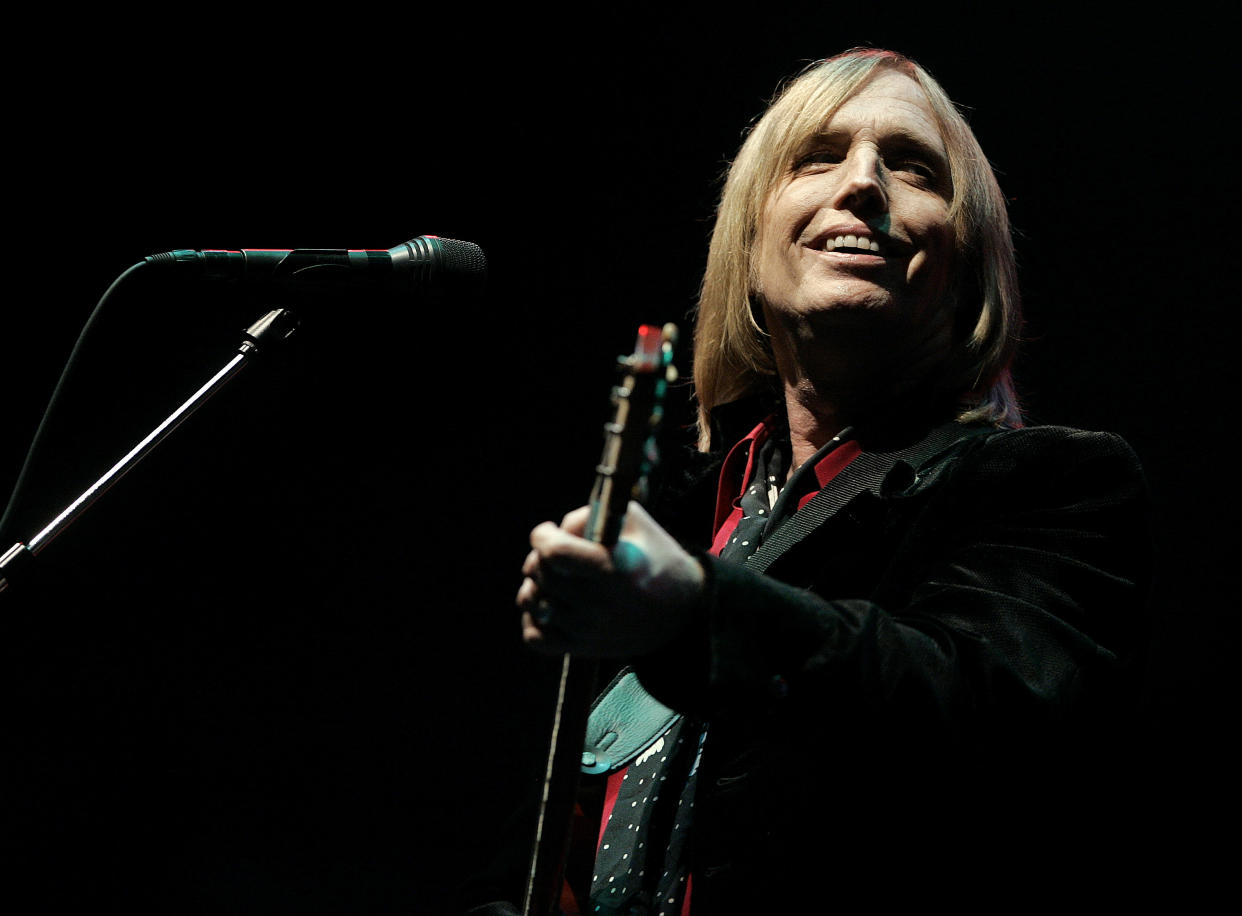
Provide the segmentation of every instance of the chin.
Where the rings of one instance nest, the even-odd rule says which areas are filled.
[[[871,322],[895,319],[910,312],[908,304],[896,299],[888,291],[878,290],[858,292],[849,296],[835,296],[830,299],[817,302],[808,302],[797,310],[798,314],[812,320],[838,320],[845,321],[858,320]]]

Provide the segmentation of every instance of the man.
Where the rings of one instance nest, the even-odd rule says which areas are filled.
[[[1092,822],[1081,800],[1090,787],[1083,742],[1111,707],[1141,638],[1146,556],[1144,486],[1134,454],[1117,437],[1057,428],[1023,428],[1009,373],[1020,325],[1012,246],[1003,198],[972,133],[941,88],[917,64],[890,52],[861,50],[821,62],[789,85],[752,130],[730,170],[717,216],[695,331],[695,379],[703,469],[668,495],[654,517],[632,505],[616,551],[582,539],[587,509],[535,528],[518,597],[525,641],[537,650],[625,660],[634,674],[627,689],[671,714],[629,759],[614,762],[591,890],[577,892],[582,912],[779,913],[843,901],[846,887],[875,903],[900,889],[918,897],[946,877],[978,889],[1044,849],[1028,826],[1047,818],[1068,835]]]

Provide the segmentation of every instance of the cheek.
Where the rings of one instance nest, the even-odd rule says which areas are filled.
[[[917,291],[914,297],[914,312],[917,324],[929,333],[934,333],[947,342],[951,334],[956,308],[956,251],[952,231],[947,230],[927,239],[928,243],[911,262],[911,272],[908,278],[913,289]]]
[[[956,251],[953,228],[946,221],[936,220],[931,223],[921,235],[921,240],[915,256],[911,259],[908,280],[913,284],[940,289],[946,288],[953,273],[953,269],[956,258]]]
[[[755,240],[749,263],[749,277],[748,284],[751,295],[762,298],[766,289],[770,284],[768,279],[771,275],[772,270],[770,263],[769,245],[766,235],[761,228],[759,233]]]
[[[783,272],[780,251],[779,233],[766,214],[755,239],[753,252],[751,258],[751,281],[752,292],[760,294],[778,282]]]
[[[812,189],[797,181],[780,186],[769,195],[760,216],[752,261],[752,285],[754,293],[777,286],[791,274],[791,251],[797,244],[804,229],[818,210]]]
[[[779,246],[786,246],[796,241],[809,222],[822,206],[822,195],[813,181],[795,179],[778,186],[768,197],[759,219],[760,235]]]
[[[827,192],[823,181],[815,181],[811,176],[789,181],[771,197],[767,211],[771,216],[771,220],[784,234],[789,241],[795,240],[817,212],[826,207]]]

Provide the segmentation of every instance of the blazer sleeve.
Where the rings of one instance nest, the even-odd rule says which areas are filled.
[[[1137,665],[1146,630],[1144,609],[1151,558],[1146,489],[1139,461],[1119,436],[1050,427],[999,432],[966,445],[926,494],[889,513],[902,531],[890,541],[893,556],[884,558],[883,572],[866,597],[835,595],[832,580],[797,586],[703,555],[709,585],[693,624],[674,647],[638,662],[639,675],[652,693],[681,710],[712,718],[739,710],[760,711],[772,722],[785,718],[804,730],[808,721],[831,721],[834,729],[899,730],[954,739],[1055,724],[1118,690],[1130,666]],[[799,549],[814,551],[813,539]]]

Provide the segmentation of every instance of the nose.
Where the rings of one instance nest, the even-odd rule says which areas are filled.
[[[839,210],[848,210],[857,214],[862,211],[888,212],[888,198],[883,164],[878,151],[874,147],[865,144],[851,149],[842,167],[837,173],[841,179],[834,194],[833,207]]]

